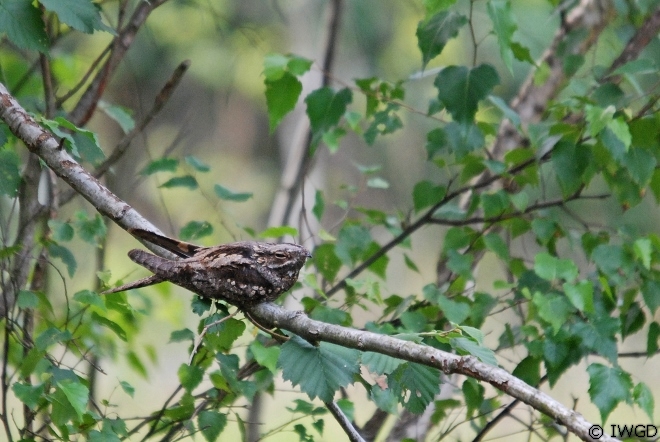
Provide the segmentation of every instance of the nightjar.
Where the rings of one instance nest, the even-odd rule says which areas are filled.
[[[162,247],[183,259],[173,260],[160,257],[139,249],[133,249],[128,254],[130,259],[151,271],[155,275],[103,292],[107,294],[142,287],[165,281],[169,281],[204,297],[225,301],[239,307],[244,307],[274,300],[292,287],[297,280],[300,269],[311,255],[307,249],[295,244],[279,244],[259,242],[243,241],[210,247],[203,247],[180,241],[141,229],[129,229],[129,233],[137,237]]]

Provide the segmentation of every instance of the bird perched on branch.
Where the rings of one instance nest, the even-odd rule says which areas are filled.
[[[141,229],[129,229],[129,233],[148,242],[158,245],[182,258],[178,260],[166,259],[138,249],[131,250],[128,255],[131,260],[151,271],[154,275],[108,290],[105,294],[143,287],[165,281],[169,281],[204,297],[224,301],[239,307],[244,307],[275,300],[280,295],[290,289],[297,280],[300,270],[311,253],[305,248],[295,244],[280,244],[244,241],[209,247],[204,247],[180,241]]]

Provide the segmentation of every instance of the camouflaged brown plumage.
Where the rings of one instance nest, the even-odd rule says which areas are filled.
[[[106,294],[142,287],[165,281],[169,281],[204,297],[225,301],[238,307],[242,307],[275,300],[280,295],[290,289],[297,280],[300,269],[311,255],[307,249],[295,244],[280,244],[244,241],[209,247],[203,247],[179,241],[141,229],[129,229],[130,234],[162,247],[183,259],[177,260],[166,259],[138,249],[131,250],[128,255],[131,260],[153,272],[152,276],[106,291]]]

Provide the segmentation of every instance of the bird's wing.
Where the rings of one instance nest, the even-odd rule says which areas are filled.
[[[132,228],[127,231],[134,236],[164,248],[180,257],[185,258],[191,257],[198,251],[203,248],[203,247],[171,238],[145,230]]]

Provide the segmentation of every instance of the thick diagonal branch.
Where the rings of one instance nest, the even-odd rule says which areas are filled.
[[[481,362],[473,356],[460,356],[428,346],[385,335],[348,328],[313,320],[301,312],[292,312],[270,303],[256,305],[251,310],[251,314],[264,324],[268,324],[288,330],[310,341],[323,341],[363,351],[375,352],[436,368],[447,375],[456,374],[468,376],[487,383],[558,421],[570,431],[585,441],[593,442],[588,430],[592,425],[580,414],[566,407],[548,395],[533,387],[501,368]],[[600,441],[612,441],[617,440],[604,434]]]

